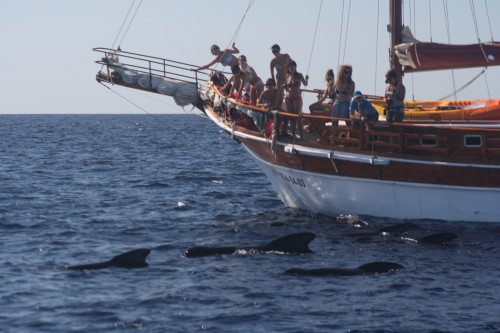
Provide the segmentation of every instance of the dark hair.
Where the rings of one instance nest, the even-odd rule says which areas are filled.
[[[291,60],[288,64],[288,67],[294,66],[297,67],[297,63],[296,62],[292,60],[292,62]]]
[[[240,68],[238,64],[234,65],[231,68],[231,72],[234,74],[236,74],[240,72]]]
[[[270,78],[266,80],[266,86],[269,85],[275,86],[276,84],[275,80],[271,78]]]
[[[397,77],[397,75],[395,71],[391,69],[392,70],[388,70],[385,75],[386,78],[392,78],[396,79]]]
[[[275,51],[274,50],[280,51],[280,46],[278,44],[274,44],[271,48],[271,50]]]

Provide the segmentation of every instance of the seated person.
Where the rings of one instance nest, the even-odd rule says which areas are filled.
[[[322,96],[318,100],[310,105],[309,108],[311,114],[327,115],[330,116],[333,110],[333,106],[337,93],[334,85],[335,83],[334,77],[334,73],[332,69],[329,69],[325,75],[325,79],[327,83],[327,86]],[[323,103],[327,100],[328,98],[328,103]]]
[[[277,107],[277,94],[278,92],[276,88],[276,83],[274,79],[270,78],[266,81],[265,89],[261,94],[257,102],[257,106],[269,109],[276,109]]]
[[[364,98],[360,91],[355,91],[353,94],[353,98],[350,104],[350,118],[354,120],[359,120],[363,123],[366,123],[367,121],[376,122],[378,121],[379,115],[377,111],[371,103],[371,102]]]

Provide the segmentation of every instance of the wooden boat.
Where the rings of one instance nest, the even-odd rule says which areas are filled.
[[[500,121],[443,121],[444,117],[432,121],[405,122],[397,124],[355,122],[348,127],[343,120],[319,115],[287,113],[283,110],[268,110],[222,95],[219,88],[225,77],[216,72],[208,82],[201,80],[193,69],[194,65],[122,51],[119,59],[114,56],[114,49],[95,48],[104,55],[98,62],[107,69],[97,73],[98,82],[116,84],[147,91],[171,95],[179,105],[193,104],[206,114],[214,123],[228,133],[247,150],[267,176],[281,200],[287,205],[329,215],[349,214],[379,216],[403,219],[436,219],[454,221],[499,222],[500,218],[498,207],[500,200]],[[279,135],[283,122],[292,119],[304,129],[302,138],[292,128],[289,135]],[[448,107],[437,102],[421,102],[414,107]],[[474,108],[474,102],[463,102],[465,106]],[[391,22],[396,31],[400,23]],[[390,3],[397,7],[398,0]]]

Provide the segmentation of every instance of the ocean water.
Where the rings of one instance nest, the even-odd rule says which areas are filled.
[[[423,220],[399,220],[358,216],[329,217],[285,207],[273,192],[267,180],[242,148],[205,117],[189,115],[0,115],[0,332],[356,332],[500,332],[500,224],[463,223]],[[183,251],[192,246],[261,245],[281,236],[300,231],[314,232],[317,237],[309,244],[314,253],[305,255],[291,255],[272,253],[247,253],[197,258],[184,258]],[[405,266],[403,270],[379,275],[324,277],[304,277],[283,275],[286,268],[353,267],[373,261],[393,261]],[[368,242],[360,242],[348,234],[378,230],[383,227],[409,222],[419,224],[403,236],[415,238],[443,231],[455,232],[459,237],[449,246],[420,244],[402,239],[401,235],[377,235]],[[148,267],[135,269],[114,268],[84,271],[69,271],[65,266],[105,261],[123,252],[137,248],[149,248]]]

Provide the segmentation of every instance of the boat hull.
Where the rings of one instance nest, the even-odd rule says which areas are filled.
[[[366,215],[402,219],[431,219],[451,221],[492,222],[499,222],[498,204],[500,200],[500,166],[496,165],[460,163],[381,156],[375,156],[368,153],[331,150],[301,145],[300,141],[296,143],[277,142],[274,150],[272,140],[230,126],[209,108],[205,110],[210,119],[227,132],[246,149],[266,175],[278,196],[285,205],[331,216],[346,215]]]
[[[336,216],[342,214],[365,215],[403,219],[435,219],[453,221],[499,222],[498,206],[500,199],[500,190],[496,188],[482,188],[412,183],[339,176],[309,172],[285,167],[268,162],[260,158],[248,147],[244,145],[246,149],[266,175],[279,197],[285,205],[328,215]]]

